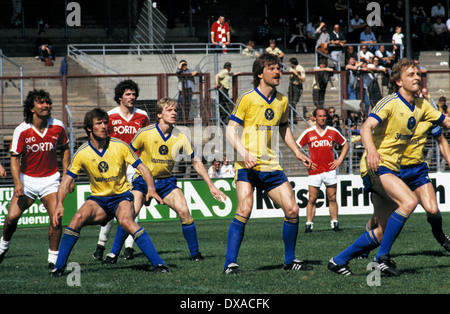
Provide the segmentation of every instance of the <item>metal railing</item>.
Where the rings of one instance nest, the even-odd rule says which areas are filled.
[[[102,42],[97,44],[71,44],[67,49],[75,49],[86,54],[90,53],[103,55],[110,54],[122,54],[127,53],[139,55],[149,53],[160,54],[167,53],[165,54],[187,53],[192,52],[209,54],[218,53],[222,53],[222,48],[216,48],[215,45],[208,43],[162,43],[157,45],[148,43],[118,43],[114,44],[110,43],[106,44]],[[226,47],[229,52],[242,52],[246,47],[243,43],[232,43]]]
[[[21,77],[19,90],[21,98],[20,99],[22,104],[24,100],[23,89],[23,67],[19,64],[11,59],[4,55],[1,49],[0,50],[0,76],[3,77],[4,75],[4,61],[6,61],[18,68],[20,77]],[[1,93],[3,96],[3,83],[0,88],[1,88]]]

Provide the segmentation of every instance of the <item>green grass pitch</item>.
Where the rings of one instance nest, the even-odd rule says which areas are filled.
[[[331,232],[328,216],[316,216],[313,233],[303,234],[304,220],[301,216],[297,247],[297,257],[314,265],[314,271],[287,272],[282,269],[284,250],[282,239],[282,218],[249,219],[238,259],[243,274],[228,276],[222,274],[228,229],[230,220],[196,220],[200,248],[206,260],[199,262],[191,261],[178,221],[141,224],[148,232],[161,256],[169,266],[171,272],[164,274],[155,274],[151,265],[135,244],[136,259],[127,261],[121,256],[116,265],[103,265],[92,257],[98,238],[99,226],[88,226],[82,229],[80,238],[71,254],[69,261],[78,263],[80,271],[77,285],[69,284],[71,275],[50,279],[46,261],[48,248],[47,228],[17,229],[12,240],[10,249],[0,267],[0,294],[170,294],[207,295],[296,294],[450,294],[450,256],[434,239],[424,213],[413,213],[392,249],[392,256],[403,275],[394,278],[381,276],[377,285],[368,283],[372,271],[366,267],[372,261],[375,251],[366,259],[352,261],[349,266],[356,275],[351,277],[343,277],[330,272],[327,268],[328,260],[343,250],[362,234],[369,215],[350,215],[340,216],[341,233]],[[443,213],[444,231],[450,234],[450,213]],[[111,248],[116,228],[116,224],[112,230],[105,254]]]

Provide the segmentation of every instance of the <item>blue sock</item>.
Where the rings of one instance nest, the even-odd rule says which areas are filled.
[[[394,242],[400,233],[408,218],[408,217],[396,210],[390,217],[388,220],[380,246],[379,250],[377,254],[376,258],[386,254],[389,254],[392,246]]]
[[[224,267],[225,269],[231,263],[237,263],[237,257],[243,237],[244,237],[245,226],[248,220],[249,219],[238,214],[236,214],[230,225],[228,233],[226,257]]]
[[[346,249],[340,253],[340,254],[333,258],[334,262],[339,265],[344,265],[352,259],[364,253],[369,252],[380,245],[372,229],[364,232],[364,234],[360,236],[357,240]]]
[[[124,230],[120,224],[118,224],[118,225],[115,237],[111,251],[111,253],[115,254],[117,256],[119,255],[122,247],[125,241],[129,234]]]
[[[291,263],[295,258],[295,253],[296,243],[298,231],[298,221],[299,223],[298,217],[292,218],[285,217],[284,219],[282,235],[284,243],[285,249],[285,259],[284,263],[287,265]]]
[[[80,234],[79,232],[69,227],[67,227],[64,232],[63,236],[60,243],[58,256],[56,261],[55,268],[59,269],[64,270],[66,266],[68,258],[74,246],[79,238]]]
[[[159,265],[165,265],[164,261],[161,258],[157,252],[149,236],[146,231],[142,228],[138,229],[133,235],[134,240],[143,253],[144,253],[153,266],[155,267]]]
[[[195,222],[194,224],[193,219],[191,222],[182,224],[182,229],[183,235],[187,242],[188,246],[191,256],[195,256],[198,250],[199,250],[199,246],[197,236]]]

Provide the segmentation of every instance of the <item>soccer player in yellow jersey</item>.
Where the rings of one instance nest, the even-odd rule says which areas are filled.
[[[372,226],[346,250],[329,261],[328,268],[337,273],[345,275],[352,274],[347,267],[348,260],[357,254],[361,254],[365,250],[380,246],[375,259],[381,272],[388,275],[396,276],[400,274],[389,254],[392,246],[407,220],[416,207],[419,201],[416,195],[400,177],[400,166],[402,157],[411,141],[419,123],[423,121],[441,124],[448,128],[450,127],[450,119],[439,112],[427,101],[416,96],[420,88],[420,71],[411,59],[402,59],[394,66],[390,81],[391,89],[395,92],[387,96],[378,102],[361,128],[361,137],[366,150],[361,161],[361,174],[365,188],[373,193],[374,213],[372,219]],[[396,210],[392,212],[392,203],[394,201]],[[373,225],[375,229],[370,230]]]
[[[237,207],[235,216],[230,225],[228,233],[227,248],[224,269],[224,274],[235,274],[240,272],[237,257],[244,234],[245,226],[250,216],[253,205],[253,193],[255,188],[265,190],[270,198],[281,207],[285,215],[282,235],[285,247],[284,269],[289,270],[310,270],[312,267],[295,258],[295,251],[298,229],[298,218],[299,208],[295,200],[291,186],[279,162],[276,149],[278,133],[298,159],[307,167],[312,167],[312,161],[302,153],[296,143],[288,124],[288,98],[277,92],[276,88],[280,82],[281,72],[278,57],[265,53],[255,60],[253,64],[253,84],[255,88],[240,97],[230,118],[226,131],[226,137],[238,154],[235,163],[236,177]],[[237,134],[241,126],[243,127],[241,139]]]
[[[203,259],[199,249],[196,228],[193,217],[191,215],[184,196],[181,190],[176,184],[177,180],[173,175],[173,168],[177,157],[182,154],[191,159],[194,168],[208,186],[212,195],[219,200],[226,200],[226,195],[216,187],[210,178],[200,158],[195,155],[189,139],[174,126],[177,116],[177,102],[168,98],[162,98],[157,103],[155,111],[158,122],[153,125],[140,129],[136,134],[130,144],[134,150],[139,152],[141,160],[149,167],[155,180],[156,191],[166,204],[177,213],[181,221],[183,234],[187,242],[192,260],[198,261]],[[142,176],[138,176],[133,179],[132,187],[135,197],[135,215],[137,216],[144,202],[144,197],[147,190],[147,185]],[[119,254],[126,237],[124,230],[119,225],[111,252],[106,255],[105,263],[116,263]]]
[[[151,173],[132,150],[130,146],[121,140],[109,137],[107,132],[108,120],[108,114],[102,109],[96,108],[86,113],[84,121],[84,128],[90,140],[81,146],[76,152],[68,169],[62,180],[58,193],[58,202],[56,212],[53,219],[56,224],[62,218],[64,211],[63,202],[68,193],[70,184],[83,167],[88,176],[92,193],[81,207],[75,214],[65,231],[60,244],[60,251],[54,268],[51,273],[52,278],[62,276],[70,253],[78,239],[83,226],[99,224],[103,225],[115,217],[122,228],[134,236],[134,240],[155,268],[155,272],[167,272],[168,268],[157,252],[147,232],[134,221],[134,217],[132,204],[133,198],[126,174],[128,163],[134,166],[143,176],[148,186],[146,199],[153,197],[162,203],[161,199],[156,192]]]

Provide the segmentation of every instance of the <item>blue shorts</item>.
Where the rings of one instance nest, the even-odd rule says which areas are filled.
[[[171,192],[175,189],[179,188],[176,183],[177,183],[177,179],[173,175],[173,177],[164,178],[160,179],[154,179],[155,188],[158,195],[163,199]],[[142,176],[137,176],[132,182],[132,190],[142,192],[146,196],[148,189],[148,187]]]
[[[271,172],[262,172],[250,169],[239,169],[237,173],[237,177],[236,181],[243,181],[248,182],[255,188],[262,190],[269,191],[281,185],[288,180],[284,172],[280,170]]]
[[[87,200],[92,200],[96,202],[106,213],[108,217],[108,221],[114,218],[119,203],[125,200],[132,202],[134,198],[133,194],[129,191],[120,194],[112,196],[91,196],[93,195],[88,196]]]
[[[420,164],[413,165],[407,166],[402,166],[400,169],[400,175],[401,179],[405,182],[412,191],[414,191],[421,186],[431,182],[431,181],[428,175],[429,170],[428,166],[426,162]]]
[[[377,172],[370,171],[371,174],[367,174],[363,177],[362,178],[363,182],[364,190],[368,192],[373,192],[372,187],[373,183],[373,179],[374,177],[378,177],[381,175],[389,173],[393,174],[398,177],[400,177],[400,176],[399,172],[394,171],[388,168],[380,165]]]

